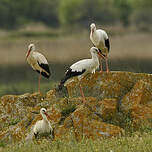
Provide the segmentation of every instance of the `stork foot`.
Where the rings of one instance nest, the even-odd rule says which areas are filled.
[[[43,96],[43,93],[39,91],[40,96]]]
[[[86,102],[85,98],[83,98],[82,103],[85,104]]]
[[[106,71],[108,74],[110,72],[108,68]]]
[[[38,137],[38,133],[34,133],[35,139],[39,138]]]

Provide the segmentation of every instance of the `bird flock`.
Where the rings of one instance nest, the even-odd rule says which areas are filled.
[[[84,103],[86,102],[80,80],[86,75],[89,73],[95,73],[96,69],[98,69],[100,64],[100,72],[104,71],[103,70],[102,65],[102,60],[100,59],[104,59],[106,62],[106,71],[109,72],[108,61],[108,54],[110,50],[110,43],[109,38],[106,32],[102,29],[96,29],[96,26],[93,22],[90,26],[90,39],[93,45],[94,46],[90,48],[91,58],[89,59],[84,59],[77,62],[71,65],[65,73],[64,77],[61,80],[58,87],[59,90],[62,90],[63,86],[73,77],[78,77],[79,83],[80,92]],[[38,88],[39,93],[41,93],[40,90],[40,86],[41,76],[44,76],[45,78],[49,78],[51,74],[49,67],[48,62],[44,55],[40,53],[35,51],[35,45],[31,43],[28,47],[28,51],[26,55],[26,61],[30,64],[33,69],[39,73]],[[48,116],[47,112],[45,108],[41,108],[40,111],[41,116],[42,114],[43,119],[39,121],[37,121],[34,127],[33,131],[34,133],[36,139],[38,135],[39,134],[44,133],[48,133],[53,136],[53,129],[50,124],[48,120]]]

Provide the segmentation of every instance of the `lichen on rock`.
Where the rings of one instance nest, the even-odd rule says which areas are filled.
[[[113,72],[107,73],[105,72],[101,73],[97,72],[94,74],[89,74],[81,80],[81,83],[85,96],[86,103],[84,105],[80,92],[77,78],[73,78],[71,82],[66,85],[67,89],[63,90],[68,92],[62,94],[62,91],[58,92],[57,89],[50,90],[46,95],[41,95],[37,93],[32,94],[28,93],[19,96],[13,95],[6,95],[0,98],[0,140],[9,143],[15,142],[26,139],[26,134],[27,136],[36,122],[36,121],[42,119],[39,113],[40,108],[44,107],[47,108],[48,113],[50,117],[49,120],[53,127],[55,135],[55,139],[66,139],[68,140],[72,138],[79,141],[83,138],[90,138],[94,140],[100,138],[104,137],[109,138],[113,136],[119,136],[125,134],[126,128],[132,126],[134,130],[138,129],[145,126],[151,128],[152,126],[152,74],[124,72]]]

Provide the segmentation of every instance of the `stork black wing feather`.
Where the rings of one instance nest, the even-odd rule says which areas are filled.
[[[105,41],[105,45],[108,49],[108,53],[110,49],[110,43],[109,39],[106,39]]]
[[[43,64],[43,63],[40,64],[38,61],[39,66],[47,72],[46,74],[45,72],[41,72],[41,73],[44,77],[49,78],[50,76],[51,75],[50,70],[48,64]],[[40,73],[40,71],[39,70],[36,70],[37,72]],[[48,73],[48,74],[47,74]]]
[[[78,76],[84,73],[86,71],[84,68],[81,72],[79,71],[73,71],[71,70],[73,69],[69,68],[66,73],[64,77],[61,81],[59,85],[59,89],[63,89],[62,88],[65,82],[69,79],[73,77]]]

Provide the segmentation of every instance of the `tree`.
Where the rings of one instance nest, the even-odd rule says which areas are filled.
[[[129,26],[130,22],[129,19],[131,14],[132,8],[131,10],[131,6],[128,0],[115,0],[115,3],[114,3],[116,7],[118,10],[118,12],[120,20],[125,27]]]
[[[134,0],[130,0],[130,3],[133,9],[132,17],[132,21],[136,26],[138,28],[141,30],[146,30],[146,31],[151,29],[152,23],[152,0],[142,0],[138,1]]]
[[[78,24],[79,20],[80,21],[84,14],[84,7],[83,3],[84,5],[84,0],[62,0],[61,2],[60,0],[59,9],[59,20],[61,24],[62,25],[66,25],[70,26],[68,25],[72,26],[76,24]]]

